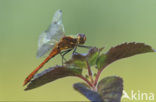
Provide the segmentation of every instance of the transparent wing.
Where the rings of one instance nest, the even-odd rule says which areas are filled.
[[[62,12],[61,10],[57,10],[53,17],[52,23],[51,24],[48,29],[39,36],[38,46],[37,57],[41,57],[42,56],[46,53],[51,49],[52,49],[57,42],[64,36],[64,27],[62,23]]]

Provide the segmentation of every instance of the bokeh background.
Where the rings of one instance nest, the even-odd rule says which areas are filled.
[[[88,101],[85,97],[81,95],[72,88],[72,84],[81,81],[81,80],[77,78],[69,77],[62,79],[56,81],[30,91],[24,91],[23,82],[26,76],[44,60],[44,58],[37,59],[36,57],[38,37],[48,26],[51,22],[52,17],[54,13],[57,9],[63,9],[63,21],[67,35],[70,34],[85,33],[87,37],[86,45],[90,45],[100,47],[105,46],[105,52],[112,46],[120,44],[124,42],[142,42],[152,46],[152,47],[156,49],[156,0],[0,0],[0,101]],[[106,76],[117,75],[124,79],[124,89],[130,94],[131,90],[143,92],[154,93],[156,94],[156,80],[155,82],[156,74],[156,53],[149,53],[145,54],[139,55],[117,61],[112,64],[105,69],[102,74],[101,78]],[[57,56],[46,65],[42,70],[60,63],[60,56]],[[82,52],[84,50],[78,49]]]

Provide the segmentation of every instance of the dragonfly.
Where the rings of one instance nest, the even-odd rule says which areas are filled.
[[[50,59],[59,54],[62,56],[62,65],[63,63],[64,55],[73,50],[73,53],[75,53],[78,46],[79,47],[89,48],[91,47],[87,46],[82,45],[85,43],[86,39],[86,38],[85,34],[77,34],[77,36],[75,37],[71,36],[67,36],[65,35],[64,26],[62,22],[62,10],[57,10],[54,15],[52,21],[52,22],[49,27],[48,30],[44,31],[39,37],[38,46],[37,57],[40,57],[44,55],[50,51],[49,55],[48,55],[42,63],[34,70],[28,75],[24,81],[23,86],[27,84],[39,70],[40,69],[47,63]]]

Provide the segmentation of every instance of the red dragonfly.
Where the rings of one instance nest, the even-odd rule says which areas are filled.
[[[86,40],[86,36],[83,34],[77,34],[77,37],[67,36],[64,35],[64,27],[62,23],[62,12],[63,11],[59,10],[54,14],[52,22],[48,30],[42,33],[39,38],[38,47],[37,57],[40,57],[44,55],[50,50],[51,50],[48,57],[32,72],[28,75],[28,76],[24,81],[24,82],[23,86],[27,84],[33,77],[38,71],[39,69],[43,67],[45,63],[47,63],[50,59],[59,54],[62,56],[62,64],[63,62],[63,56],[70,51],[74,49],[73,53],[74,52],[76,51],[77,46],[82,47],[87,47],[82,44],[84,44]]]

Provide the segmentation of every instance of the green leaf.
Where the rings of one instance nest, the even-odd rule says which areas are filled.
[[[73,85],[74,89],[76,90],[86,97],[92,102],[103,102],[100,95],[96,92],[91,90],[85,83],[77,83]]]
[[[82,73],[82,69],[79,68],[74,66],[68,66],[67,69],[72,71],[73,73],[73,74],[77,75],[81,75]]]
[[[103,67],[105,63],[104,63],[106,59],[106,55],[105,54],[101,54],[98,58],[96,62],[97,68],[99,69]]]
[[[72,67],[68,68],[63,66],[54,66],[56,67],[52,67],[48,69],[47,69],[40,73],[34,76],[33,80],[32,80],[26,88],[25,90],[28,90],[36,88],[48,83],[56,80],[60,78],[61,78],[69,76],[74,76],[81,75],[82,71],[83,70],[78,68]]]
[[[96,52],[90,56],[89,55],[88,62],[91,67],[92,66],[96,64],[96,61],[99,55],[99,51]]]
[[[95,47],[94,47],[90,49],[88,53],[83,54],[77,53],[72,55],[72,57],[69,61],[65,62],[66,65],[71,66],[71,65],[81,68],[87,68],[86,61],[88,62],[90,66],[92,66],[96,64],[96,61],[98,57],[100,52],[102,49],[103,48],[99,49]]]
[[[74,60],[70,62],[70,65],[68,62],[68,66],[75,66],[81,68],[86,68],[87,66],[85,60]]]
[[[97,89],[98,89],[97,91],[99,95],[100,95],[104,102],[120,102],[122,94],[123,88],[123,82],[122,78],[115,76],[109,76],[111,77],[107,77],[101,80],[98,84]]]
[[[156,52],[150,47],[152,46],[146,45],[143,43],[137,43],[133,42],[131,43],[126,43],[113,47],[105,54],[101,55],[98,59],[97,64],[98,68],[101,68],[108,65],[113,62],[122,58],[124,58],[132,56],[139,54],[150,52]]]

